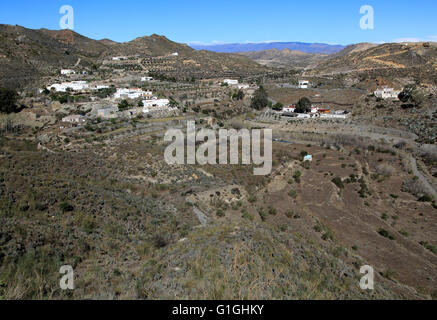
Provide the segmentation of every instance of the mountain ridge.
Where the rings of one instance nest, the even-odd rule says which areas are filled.
[[[202,78],[214,76],[236,76],[266,71],[266,67],[260,65],[246,57],[240,55],[201,51],[197,51],[185,44],[176,43],[163,36],[154,34],[137,38],[129,42],[119,43],[108,39],[98,40],[91,39],[70,30],[29,29],[24,27],[0,24],[0,86],[15,88],[25,86],[31,82],[36,82],[43,76],[52,76],[58,74],[60,69],[72,67],[80,62],[79,67],[86,69],[98,65],[112,56],[124,55],[137,56],[141,58],[152,58],[166,56],[177,51],[179,56],[175,58],[176,62],[172,64],[172,72],[167,76],[194,77]]]
[[[273,49],[284,50],[282,49],[298,50],[306,53],[327,54],[333,54],[342,50],[346,47],[342,45],[333,45],[322,43],[315,43],[293,42],[266,42],[262,43],[240,43],[218,44],[210,44],[206,45],[193,43],[189,44],[191,47],[197,50],[207,50],[216,52],[231,53],[255,51],[261,51]]]

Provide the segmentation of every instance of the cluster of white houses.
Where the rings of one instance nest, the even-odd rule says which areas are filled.
[[[99,85],[92,87],[90,87],[87,81],[72,81],[70,82],[56,83],[51,85],[47,87],[48,90],[58,92],[76,91],[95,90],[107,89],[110,87],[106,85]],[[44,90],[40,90],[41,93]]]
[[[46,88],[49,90],[53,90],[57,92],[66,92],[67,90],[76,91],[81,91],[89,89],[89,85],[88,85],[87,81],[71,81],[73,82],[56,83]]]
[[[132,100],[141,98],[152,97],[153,93],[150,91],[145,91],[139,88],[117,88],[116,92],[114,94],[114,98],[117,99],[132,99]]]
[[[302,119],[311,118],[334,119],[345,119],[349,117],[350,113],[344,110],[331,110],[330,108],[313,106],[311,107],[311,111],[308,113],[296,113],[296,107],[293,105],[289,105],[291,106],[284,107],[282,111],[282,115],[285,116]]]

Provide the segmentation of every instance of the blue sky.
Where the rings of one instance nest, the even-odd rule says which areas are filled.
[[[74,31],[94,39],[108,38],[120,42],[129,41],[139,36],[150,35],[154,33],[167,36],[171,40],[183,43],[198,42],[204,43],[221,42],[231,43],[236,42],[291,41],[330,43],[335,44],[347,44],[361,42],[386,42],[410,40],[437,40],[437,0],[339,0],[335,1],[323,0],[301,1],[291,0],[176,0],[104,0],[11,0],[0,0],[0,23],[35,28],[59,29],[60,11],[61,5],[71,5],[74,9]],[[374,30],[361,30],[360,25],[360,9],[361,5],[372,5],[375,12],[375,23]]]

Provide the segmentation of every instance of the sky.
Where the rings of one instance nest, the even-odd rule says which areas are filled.
[[[51,29],[60,29],[60,8],[64,5],[70,5],[74,11],[74,31],[94,39],[108,38],[123,43],[145,35],[159,34],[179,43],[238,43],[283,41],[314,42],[344,45],[361,42],[381,43],[385,42],[424,41],[437,41],[437,0],[314,0],[308,1],[282,0],[153,0],[6,0],[0,0],[0,24],[18,25],[34,29],[44,28]],[[360,8],[364,5],[371,5],[374,10],[374,28],[363,30],[360,26],[360,21],[365,14],[360,14]]]

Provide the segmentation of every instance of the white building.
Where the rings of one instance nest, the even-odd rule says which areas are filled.
[[[141,77],[141,81],[143,82],[152,81],[153,79],[153,77]]]
[[[151,97],[153,93],[149,91],[143,91],[142,89],[138,88],[129,89],[127,88],[117,88],[117,90],[114,95],[115,100],[116,99],[136,99],[140,98]]]
[[[152,98],[153,99],[144,100],[142,101],[144,109],[145,108],[150,108],[159,107],[157,108],[168,107],[170,103],[171,102],[167,99],[164,99]]]
[[[307,80],[299,80],[298,87],[298,88],[303,89],[307,89],[309,86],[309,81]]]
[[[175,56],[177,56],[175,57],[179,56],[178,52],[175,52],[170,55]]]
[[[314,113],[318,113],[319,109],[318,107],[312,106],[311,109],[311,113],[316,114]]]
[[[399,90],[394,90],[393,88],[389,88],[385,87],[386,88],[379,89],[374,92],[374,95],[379,98],[386,99],[398,99],[398,95],[399,95],[401,91]]]
[[[105,85],[97,85],[95,89],[98,90],[107,89],[111,88],[109,86]]]
[[[57,92],[66,92],[68,88],[69,89],[73,91],[80,91],[85,90],[89,88],[87,81],[74,81],[70,82],[62,83],[58,84],[54,84],[48,87],[48,90],[54,90]]]
[[[230,79],[226,79],[222,82],[229,85],[238,85],[239,81],[237,80]]]
[[[239,87],[237,88],[241,90],[242,89],[248,89],[251,87],[247,84],[240,84],[236,86]]]
[[[75,74],[77,73],[73,70],[69,69],[62,69],[61,71],[61,75],[70,75]]]
[[[64,117],[62,120],[62,122],[69,123],[78,124],[85,123],[87,118],[81,115],[69,115],[71,116]]]
[[[282,111],[283,114],[287,114],[294,113],[296,108],[294,107],[296,106],[287,106],[289,107],[284,107]]]
[[[112,60],[115,61],[123,61],[128,59],[127,57],[123,56],[120,56],[116,57],[112,57]]]

